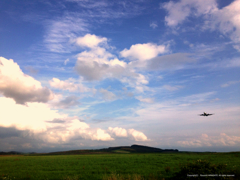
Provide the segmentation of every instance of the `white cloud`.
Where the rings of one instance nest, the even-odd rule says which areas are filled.
[[[64,65],[66,65],[69,61],[69,59],[67,59],[64,61]]]
[[[150,88],[145,85],[148,84],[148,80],[147,77],[141,74],[140,74],[133,72],[130,74],[131,76],[121,78],[120,80],[122,83],[126,83],[127,84],[131,87],[136,89],[139,92],[150,91]]]
[[[47,29],[44,39],[45,46],[51,51],[53,52],[62,53],[71,52],[72,50],[71,44],[77,37],[83,33],[89,32],[88,31],[87,27],[89,26],[87,24],[83,19],[79,18],[79,14],[73,13],[67,13],[69,14],[63,16],[63,18],[61,18],[45,22],[45,25]]]
[[[99,91],[102,95],[104,100],[108,101],[112,101],[116,99],[117,97],[115,94],[105,89],[102,89],[102,87]]]
[[[83,0],[67,0],[65,1],[72,2],[76,2],[79,6],[90,9],[94,8],[92,9],[99,8],[105,8],[109,6],[110,5],[106,2],[104,2],[98,1],[100,2],[86,0],[82,1]]]
[[[153,22],[151,24],[150,22],[150,27],[152,27],[154,29],[158,27],[157,23]]]
[[[100,43],[104,43],[104,42],[106,43],[107,42],[107,38],[103,37],[100,37],[93,34],[94,35],[88,34],[86,34],[86,35],[82,37],[78,37],[76,40],[76,44],[79,46],[93,48],[97,47]]]
[[[128,136],[127,131],[127,130],[122,128],[116,127],[115,128],[109,127],[108,130],[112,133],[116,135],[114,136],[121,137],[127,137]]]
[[[53,78],[53,79],[49,81],[49,85],[50,83],[51,87],[53,87],[58,89],[67,90],[71,92],[75,92],[77,91],[81,92],[85,92],[89,91],[89,88],[86,87],[79,82],[78,84],[75,84],[75,80],[72,78],[67,79],[69,80],[62,81],[57,78]]]
[[[235,146],[239,144],[240,142],[240,137],[238,136],[231,136],[227,135],[224,133],[220,133],[220,135],[218,136],[210,136],[206,134],[202,134],[201,137],[197,138],[188,138],[189,140],[184,141],[180,141],[176,142],[179,143],[177,144],[183,147],[196,147],[215,146],[219,147],[222,146]]]
[[[79,13],[79,16],[83,17],[85,19],[91,18],[96,19],[101,18],[101,22],[114,18],[121,18],[125,17],[129,18],[139,14],[141,14],[139,13],[145,9],[144,3],[145,5],[145,1],[133,1],[135,2],[127,1],[114,2],[112,1],[99,1],[79,0],[66,0],[70,2],[75,2],[78,4],[77,5],[81,6],[81,9],[85,9]]]
[[[142,61],[151,59],[159,55],[160,54],[166,53],[168,51],[166,46],[164,45],[157,45],[152,43],[148,43],[146,44],[136,44],[131,46],[129,50],[128,49],[124,49],[124,50],[120,52],[120,54],[122,57],[129,58],[131,60],[138,60]]]
[[[206,1],[198,0],[182,0],[178,2],[169,1],[168,3],[164,3],[162,7],[167,10],[168,14],[165,18],[166,24],[171,27],[175,27],[184,22],[189,16],[193,16],[197,17],[202,16],[205,18],[203,29],[207,29],[216,30],[230,37],[233,43],[233,47],[239,51],[240,49],[240,0],[235,0],[229,5],[221,9],[218,8],[216,0],[210,0]]]
[[[167,25],[172,27],[176,26],[184,21],[187,17],[192,16],[200,16],[204,14],[209,14],[217,10],[217,4],[215,0],[201,1],[203,0],[180,0],[179,2],[175,2],[171,1],[167,3],[161,4],[163,5],[162,7],[167,10],[168,14],[165,18],[165,21]]]
[[[121,77],[125,70],[126,63],[122,61],[120,61],[116,58],[110,53],[108,52],[103,48],[99,47],[94,47],[96,48],[89,50],[91,51],[85,51],[79,54],[78,55],[78,59],[75,66],[75,69],[79,75],[80,75],[86,80],[92,81],[93,80],[100,80],[106,78],[117,78]]]
[[[154,99],[152,98],[144,98],[141,96],[136,96],[135,98],[142,102],[150,103],[154,103]]]
[[[30,76],[23,73],[18,64],[16,63],[12,60],[8,60],[2,57],[0,57],[0,93],[4,95],[5,97],[9,97],[14,99],[16,103],[21,104],[25,104],[28,102],[46,102],[53,99],[54,93],[46,87],[42,87],[40,82],[36,80]]]
[[[90,134],[91,139],[94,140],[109,141],[111,141],[115,139],[113,138],[107,133],[103,130],[102,129],[98,129],[93,133],[88,133],[89,136]]]
[[[221,87],[227,87],[234,84],[240,83],[240,81],[230,81],[226,83],[221,85]]]
[[[202,67],[206,68],[204,67],[218,68],[236,68],[240,67],[240,58],[232,58],[234,59],[230,59],[219,61],[219,63],[216,63],[218,64],[211,62],[213,63],[207,63],[203,66]]]
[[[51,110],[47,104],[39,103],[28,103],[28,106],[24,106],[17,104],[14,103],[14,100],[10,99],[11,98],[0,97],[0,105],[1,109],[0,118],[0,125],[7,127],[14,125],[15,126],[19,128],[17,129],[27,129],[27,128],[38,131],[45,130],[47,129],[46,125],[44,121],[47,121],[55,118],[59,118],[66,117],[66,115],[61,115],[55,110]]]
[[[140,91],[144,91],[145,87],[143,87],[143,84],[147,84],[149,82],[148,81],[145,76],[141,74],[135,73],[135,70],[125,62],[118,59],[112,54],[108,52],[105,48],[97,46],[99,41],[95,41],[98,43],[92,43],[95,45],[89,45],[89,47],[93,47],[90,50],[81,52],[77,55],[78,59],[76,63],[75,68],[76,72],[86,80],[91,81],[101,80],[107,78],[114,78],[119,79],[122,83],[127,83],[132,87],[136,88]],[[92,36],[97,39],[101,39],[100,37],[91,35]],[[158,48],[157,45],[156,48]]]
[[[113,134],[118,137],[130,137],[128,136],[132,137],[135,141],[145,141],[149,140],[145,134],[141,132],[134,129],[129,129],[127,130],[123,128],[115,127],[116,128],[109,127],[108,130]]]
[[[233,45],[237,48],[236,49],[240,48],[240,0],[236,0],[231,3],[231,4],[227,6],[222,9],[218,9],[218,10],[213,12],[213,20],[215,21],[208,25],[213,29],[218,30],[224,34],[229,35],[229,36],[234,43],[236,43],[236,45]]]
[[[240,67],[240,58],[237,58],[233,59],[229,61],[224,61],[222,65],[224,67]]]
[[[128,132],[128,134],[132,136],[135,140],[136,141],[147,141],[148,139],[146,135],[145,135],[141,132],[133,129],[129,129]]]
[[[33,138],[40,139],[47,143],[61,144],[62,142],[66,142],[74,138],[80,137],[84,139],[98,140],[105,141],[114,140],[105,130],[99,129],[94,129],[84,122],[80,122],[78,117],[70,117],[66,114],[61,114],[56,110],[51,110],[48,104],[40,103],[29,103],[28,106],[22,106],[14,103],[13,99],[2,97],[0,97],[0,105],[1,109],[0,118],[0,126],[7,127],[15,127],[16,129],[24,131],[25,130],[31,132]]]

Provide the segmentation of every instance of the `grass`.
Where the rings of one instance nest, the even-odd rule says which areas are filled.
[[[240,152],[232,153],[149,153],[143,154],[119,152],[120,153],[104,154],[67,155],[29,156],[21,156],[17,155],[13,156],[0,156],[0,179],[14,180],[15,179],[25,180],[29,179],[38,180],[52,180],[56,179],[67,180],[92,180],[90,179],[99,180],[118,180],[127,179],[131,180],[160,179],[169,179],[181,170],[181,164],[187,164],[201,160],[206,160],[213,164],[227,164],[225,168],[234,172],[239,172],[240,166]]]

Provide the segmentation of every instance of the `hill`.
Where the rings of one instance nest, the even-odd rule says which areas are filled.
[[[30,152],[32,153],[27,153],[28,155],[68,155],[87,154],[97,154],[116,153],[157,153],[174,152],[178,152],[178,150],[176,149],[163,149],[152,147],[140,145],[133,144],[135,145],[127,146],[123,146],[111,147],[102,149],[92,150],[75,150],[63,151],[44,153],[38,153]],[[13,155],[22,154],[24,153],[17,152],[12,151],[10,152],[0,152],[0,155]]]
[[[109,147],[108,150],[110,151],[114,151],[119,150],[132,152],[133,154],[133,152],[138,153],[145,153],[160,152],[178,152],[178,150],[176,149],[163,149],[152,147],[140,145],[134,145],[130,146],[125,146],[113,147]]]
[[[123,146],[111,147],[102,149],[92,150],[76,150],[64,151],[45,153],[33,153],[30,155],[68,155],[85,154],[97,154],[116,153],[155,153],[174,152],[178,152],[178,150],[176,149],[163,149],[152,147],[140,145],[134,145],[130,146]]]

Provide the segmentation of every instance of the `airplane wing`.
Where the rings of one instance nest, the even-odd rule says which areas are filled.
[[[214,114],[199,114],[199,116],[209,116]]]
[[[207,116],[214,115],[212,114],[207,114]]]

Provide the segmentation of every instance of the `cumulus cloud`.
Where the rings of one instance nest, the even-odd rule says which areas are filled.
[[[224,34],[229,36],[234,43],[236,43],[234,46],[236,49],[240,51],[240,0],[236,0],[231,3],[231,4],[227,6],[222,9],[219,9],[213,12],[212,15],[212,21],[208,24],[211,29],[218,30]]]
[[[108,131],[118,137],[131,137],[136,141],[146,141],[148,140],[147,136],[143,133],[134,129],[129,129],[127,130],[123,128],[116,127],[114,128],[110,127],[109,126]]]
[[[0,93],[4,95],[6,97],[13,98],[17,104],[25,104],[28,102],[46,102],[53,99],[54,95],[51,90],[50,90],[46,87],[42,87],[40,82],[36,80],[30,76],[23,73],[18,64],[16,63],[12,60],[8,60],[2,57],[0,57]]]
[[[89,133],[91,137],[92,140],[98,140],[107,141],[111,141],[115,139],[113,138],[107,133],[103,130],[101,129],[96,129],[98,130],[94,133]]]
[[[100,37],[93,34],[94,35],[88,34],[86,34],[86,35],[82,37],[78,37],[76,40],[76,44],[79,46],[91,48],[97,47],[100,43],[104,43],[105,42],[106,44],[107,38],[103,37]]]
[[[158,45],[151,43],[148,43],[144,44],[136,44],[131,46],[129,50],[125,48],[124,50],[120,52],[120,54],[122,57],[129,58],[131,60],[138,60],[142,61],[151,59],[155,57],[159,54],[162,54],[167,52],[167,47],[164,45]]]
[[[204,14],[208,14],[217,10],[217,4],[215,0],[201,1],[203,0],[181,0],[177,2],[175,2],[171,1],[167,3],[163,3],[162,6],[162,8],[166,9],[168,13],[169,14],[165,17],[165,21],[167,25],[172,27],[176,26],[181,23],[188,17],[194,15],[192,16],[197,16],[197,17]]]
[[[119,60],[110,53],[108,52],[103,48],[99,47],[94,47],[96,48],[89,50],[91,51],[85,51],[79,54],[78,55],[78,59],[76,63],[75,68],[76,72],[80,75],[86,80],[92,81],[93,80],[99,80],[105,78],[109,78],[120,77],[123,73],[125,71],[126,63],[123,61]]]
[[[105,141],[114,140],[105,130],[92,128],[87,124],[85,122],[81,122],[77,116],[70,117],[66,114],[61,114],[56,110],[52,110],[47,104],[41,103],[29,103],[28,106],[22,106],[14,103],[13,99],[2,97],[0,97],[0,105],[1,109],[0,118],[0,126],[7,128],[13,127],[21,131],[29,131],[29,132],[33,138],[41,139],[43,141],[47,143],[61,144],[61,143],[70,141],[73,138],[81,137],[83,139],[87,139],[101,141]]]
[[[51,78],[53,79],[49,81],[50,86],[58,89],[67,90],[71,92],[75,92],[77,91],[81,92],[85,92],[89,90],[88,88],[83,85],[79,82],[78,84],[75,84],[75,80],[72,78],[67,79],[69,80],[62,81],[57,78]]]
[[[128,136],[127,131],[127,130],[122,128],[116,127],[115,128],[109,127],[108,130],[112,133],[116,135],[114,136],[121,137],[127,137]]]
[[[90,128],[90,126],[84,122],[82,122],[76,117],[67,117],[69,118],[65,118],[59,119],[65,122],[63,123],[58,123],[56,126],[56,123],[51,123],[49,124],[53,127],[49,127],[47,132],[45,134],[48,138],[50,137],[51,142],[55,142],[56,143],[59,141],[69,141],[73,138],[78,138],[91,140],[102,141],[110,141],[114,140],[106,131],[99,128],[96,129]],[[56,138],[56,142],[55,140]]]
[[[182,0],[178,2],[169,1],[170,2],[162,4],[162,7],[167,10],[168,14],[165,18],[166,24],[171,27],[175,27],[184,22],[188,17],[193,16],[197,17],[201,16],[205,17],[203,29],[207,29],[216,30],[230,37],[230,38],[234,43],[233,47],[239,51],[240,51],[240,25],[239,21],[240,17],[240,0],[235,0],[229,5],[221,9],[218,8],[216,0],[210,0],[206,1],[198,0]]]
[[[101,38],[100,37],[91,35],[93,37],[97,39],[94,45],[88,45],[88,47],[92,47],[90,49],[82,52],[77,55],[77,61],[75,67],[75,71],[86,80],[89,81],[97,81],[102,80],[108,78],[114,78],[118,79],[122,82],[124,83],[128,83],[130,86],[140,90],[140,91],[144,91],[143,90],[142,84],[147,84],[148,82],[145,76],[141,74],[135,72],[134,67],[130,66],[125,62],[120,60],[112,54],[106,50],[106,48],[98,46]],[[82,44],[86,44],[84,40]]]
[[[66,117],[66,115],[61,115],[55,110],[51,110],[46,103],[39,103],[33,102],[35,103],[28,103],[28,106],[24,106],[17,104],[14,103],[14,100],[10,98],[0,97],[0,105],[1,109],[0,118],[0,125],[7,127],[14,125],[15,126],[19,128],[17,129],[25,129],[29,128],[37,131],[46,130],[46,125],[44,121],[50,120],[55,118],[59,118]]]
[[[145,135],[141,132],[133,129],[129,129],[128,132],[128,134],[132,136],[135,140],[136,141],[147,141],[148,140],[146,135]]]

